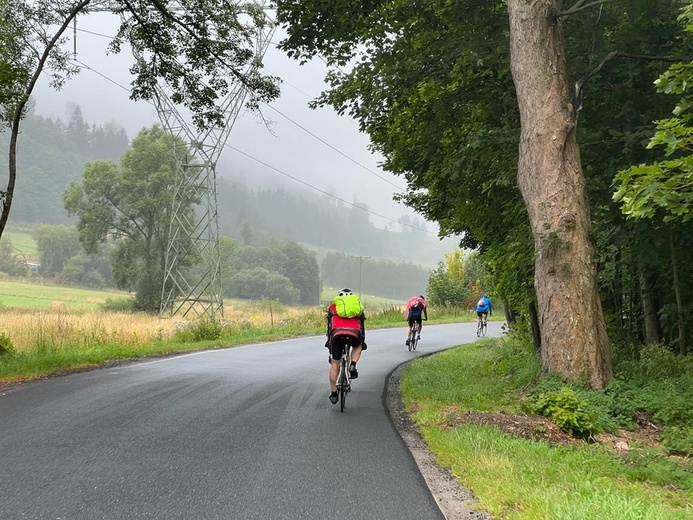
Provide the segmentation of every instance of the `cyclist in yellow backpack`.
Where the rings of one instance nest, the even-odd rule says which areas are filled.
[[[342,288],[327,309],[327,339],[325,346],[331,352],[328,359],[330,364],[329,379],[331,393],[329,397],[330,401],[334,404],[338,401],[337,380],[343,345],[351,343],[351,360],[349,371],[350,379],[356,379],[359,375],[356,366],[363,350],[368,349],[365,340],[365,316],[360,299],[347,288]],[[333,341],[338,336],[349,336],[354,339],[349,342]]]

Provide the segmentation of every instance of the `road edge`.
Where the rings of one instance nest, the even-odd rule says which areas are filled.
[[[478,504],[472,493],[462,488],[449,471],[439,465],[406,410],[402,402],[399,387],[400,376],[403,369],[407,367],[408,361],[397,367],[387,376],[385,387],[385,407],[391,422],[410,452],[435,501],[446,520],[488,520],[492,518],[488,513],[474,508]]]

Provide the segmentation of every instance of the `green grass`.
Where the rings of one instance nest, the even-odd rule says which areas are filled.
[[[22,281],[0,279],[0,306],[7,308],[19,308],[48,309],[52,301],[63,301],[69,310],[98,310],[100,305],[109,299],[124,297],[124,293],[113,291],[94,290],[52,285],[44,285]]]
[[[539,359],[531,348],[505,341],[488,340],[414,361],[405,371],[400,382],[405,404],[413,413],[413,417],[440,464],[448,468],[463,486],[474,493],[481,508],[500,518],[524,520],[544,519],[569,520],[656,520],[693,518],[693,476],[689,462],[639,451],[635,460],[625,460],[595,444],[576,447],[555,447],[548,444],[512,437],[495,428],[470,424],[450,426],[449,411],[519,412],[523,407],[524,396],[539,382]]]

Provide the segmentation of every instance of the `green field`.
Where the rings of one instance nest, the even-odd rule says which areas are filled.
[[[0,306],[6,308],[21,308],[48,309],[52,301],[59,301],[64,302],[69,310],[98,310],[100,304],[104,303],[108,299],[114,299],[126,297],[126,293],[114,291],[105,291],[50,285],[43,285],[24,281],[8,280],[0,280]]]
[[[1,241],[0,242],[8,240],[10,241],[16,253],[25,257],[27,261],[36,261],[38,257],[38,253],[36,243],[32,237],[31,232],[27,230],[18,229],[4,230]]]

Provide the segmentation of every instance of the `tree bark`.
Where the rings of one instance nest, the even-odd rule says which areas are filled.
[[[679,278],[677,257],[676,256],[676,248],[673,235],[670,229],[669,234],[669,238],[671,254],[671,261],[675,295],[677,304],[677,322],[679,334],[678,342],[679,352],[682,355],[686,355],[688,350],[687,347],[687,341],[684,322],[684,315],[681,292],[681,286]]]
[[[640,262],[638,268],[640,296],[643,314],[644,332],[644,339],[647,344],[658,343],[661,341],[658,317],[657,314],[657,306],[655,303],[654,288],[651,278],[646,272],[642,262]]]
[[[528,306],[529,316],[529,320],[532,334],[533,344],[537,352],[541,352],[541,334],[540,330],[538,314],[536,304],[533,300],[530,301]]]
[[[518,171],[518,182],[529,216],[535,242],[535,287],[537,298],[542,350],[542,363],[546,371],[585,381],[593,388],[602,389],[613,377],[608,337],[598,292],[594,246],[589,235],[590,214],[576,135],[577,114],[572,104],[568,84],[561,26],[556,17],[556,0],[509,0],[511,70],[516,88],[521,120]]]

